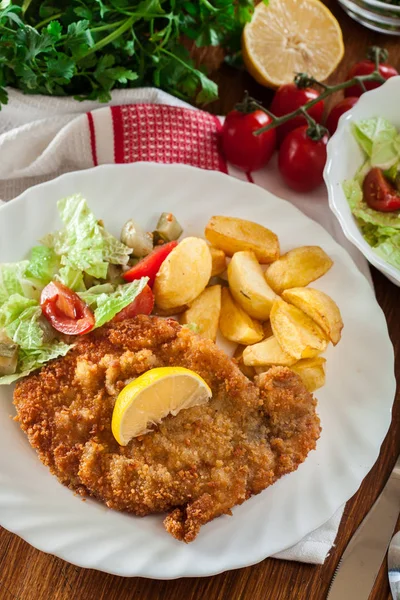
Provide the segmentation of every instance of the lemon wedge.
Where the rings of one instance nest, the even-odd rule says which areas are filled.
[[[274,88],[286,83],[292,82],[296,73],[303,72],[321,81],[325,80],[335,69],[343,57],[344,49],[342,34],[339,24],[327,7],[318,0],[270,0],[267,6],[263,1],[257,5],[252,20],[244,28],[242,40],[243,58],[247,69],[256,80],[263,85]]]
[[[112,415],[112,432],[118,443],[122,446],[126,446],[132,438],[148,432],[151,425],[158,424],[169,414],[175,415],[181,410],[206,403],[212,396],[211,390],[205,381],[196,373],[188,369],[180,367],[162,367],[152,369],[137,378],[122,389],[117,398]]]

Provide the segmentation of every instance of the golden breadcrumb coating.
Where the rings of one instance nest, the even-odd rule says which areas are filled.
[[[315,446],[320,432],[315,400],[306,390],[299,377],[287,368],[276,367],[250,382],[230,359],[212,342],[195,335],[174,321],[154,317],[140,316],[133,319],[107,325],[83,337],[67,356],[55,360],[17,384],[14,397],[19,422],[42,461],[61,482],[83,495],[91,495],[116,510],[125,510],[141,516],[170,511],[164,522],[166,528],[175,538],[188,542],[194,540],[201,526],[222,514],[230,514],[231,508],[274,483],[279,477],[296,469]],[[182,366],[193,370],[205,379],[214,394],[208,404],[183,410],[176,416],[168,416],[154,431],[134,439],[125,448],[118,445],[111,432],[112,411],[119,391],[131,380],[147,370],[158,366]]]

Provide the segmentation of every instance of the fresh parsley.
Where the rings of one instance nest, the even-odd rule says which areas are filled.
[[[111,89],[154,85],[182,98],[201,104],[209,103],[219,95],[217,85],[209,79],[204,69],[195,65],[187,48],[192,43],[199,47],[220,46],[226,50],[227,57],[236,57],[240,49],[240,38],[243,27],[251,18],[254,8],[253,0],[135,0],[23,0],[19,1],[1,0],[0,5],[0,105],[7,103],[7,85],[31,94],[72,95],[78,100],[89,99],[108,102]]]

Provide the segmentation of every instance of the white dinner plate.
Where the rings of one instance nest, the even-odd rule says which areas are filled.
[[[43,235],[61,226],[55,204],[59,198],[79,192],[85,196],[98,218],[104,220],[107,228],[117,236],[126,219],[133,217],[146,228],[152,229],[161,211],[172,211],[184,227],[184,235],[201,235],[210,216],[218,214],[242,217],[263,224],[278,234],[283,252],[300,245],[321,245],[334,261],[333,268],[313,285],[331,295],[339,305],[345,324],[340,345],[327,349],[327,385],[316,393],[323,430],[317,448],[296,471],[282,478],[274,485],[233,510],[233,516],[223,516],[204,526],[196,540],[187,545],[172,538],[164,529],[161,516],[137,517],[113,511],[93,500],[84,501],[58,482],[40,462],[18,425],[8,417],[15,414],[11,387],[0,387],[0,524],[41,550],[51,553],[77,565],[120,575],[167,579],[185,576],[205,576],[253,564],[296,543],[304,536],[325,522],[355,492],[375,461],[390,423],[395,388],[393,352],[384,316],[377,303],[370,285],[346,253],[322,227],[305,216],[294,207],[253,184],[243,183],[225,175],[184,166],[138,163],[131,165],[109,165],[64,175],[55,180],[32,188],[0,209],[0,262],[20,261]]]

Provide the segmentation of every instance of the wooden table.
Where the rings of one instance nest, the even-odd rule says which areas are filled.
[[[199,579],[184,579],[167,582],[147,580],[139,578],[121,578],[75,567],[59,559],[37,551],[16,536],[4,530],[0,530],[0,600],[204,600],[325,600],[332,576],[340,557],[349,539],[378,496],[393,466],[400,449],[400,399],[398,394],[394,406],[392,426],[383,444],[379,459],[363,483],[359,491],[347,504],[335,547],[323,566],[317,566],[267,559],[255,566],[225,573],[214,577]],[[333,10],[342,25],[347,54],[331,80],[341,80],[346,74],[350,65],[362,57],[367,46],[374,44],[387,48],[390,53],[391,63],[400,70],[400,39],[375,34],[351,21],[332,0],[327,0],[326,4]],[[218,75],[221,89],[221,100],[212,107],[214,113],[226,113],[241,97],[244,89],[249,89],[252,95],[267,102],[270,97],[270,92],[258,86],[244,73],[223,69]],[[399,290],[379,273],[373,270],[373,275],[378,301],[385,313],[397,358],[400,351],[400,329]],[[370,600],[390,600],[385,561],[381,569]],[[400,366],[397,361],[396,373],[400,376]]]

